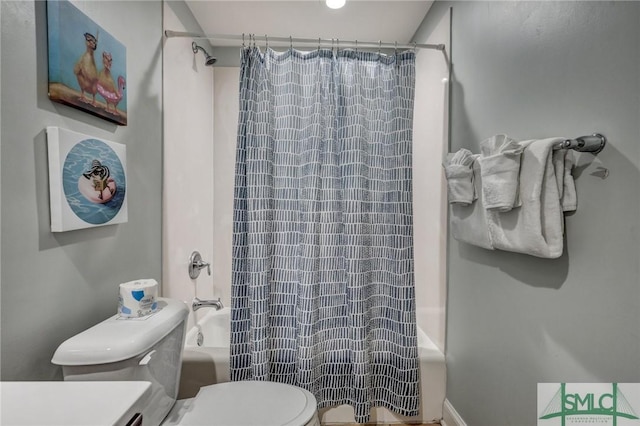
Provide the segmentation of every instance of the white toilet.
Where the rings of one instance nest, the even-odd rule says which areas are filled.
[[[52,363],[63,366],[64,381],[147,381],[151,383],[151,395],[142,410],[142,421],[144,426],[172,425],[267,426],[319,426],[315,396],[303,389],[279,383],[250,381],[222,383],[201,388],[196,397],[176,402],[179,384],[184,339],[188,310],[185,304],[175,300],[159,298],[159,311],[146,317],[131,319],[123,319],[116,315],[63,342],[54,354]]]

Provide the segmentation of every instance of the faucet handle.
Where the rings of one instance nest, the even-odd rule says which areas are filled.
[[[198,251],[194,251],[191,255],[189,261],[188,269],[189,273],[189,277],[192,279],[196,279],[200,274],[200,270],[206,267],[207,269],[208,275],[211,275],[210,263],[203,261],[201,256]]]
[[[202,269],[206,267],[207,268],[207,272],[210,277],[211,273],[210,263],[206,262],[202,261],[199,261],[193,266],[198,268],[198,270]]]

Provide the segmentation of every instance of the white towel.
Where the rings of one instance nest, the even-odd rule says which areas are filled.
[[[572,173],[575,160],[574,151],[563,150],[554,151],[554,167],[556,171],[556,176],[562,176],[561,186],[559,182],[558,188],[560,193],[561,204],[563,212],[574,211],[577,209],[577,196],[574,179]]]
[[[478,159],[481,167],[482,181],[482,192],[485,208],[502,212],[510,211],[514,207],[522,205],[519,199],[519,178],[521,158],[523,147],[514,140],[505,135],[496,135],[481,142],[481,155]]]
[[[477,198],[474,186],[473,164],[475,160],[475,156],[468,149],[462,149],[453,154],[447,154],[446,161],[443,165],[447,182],[449,203],[453,204],[470,205]]]
[[[521,159],[520,178],[520,196],[522,203],[522,207],[503,213],[487,210],[487,225],[492,246],[497,249],[528,254],[544,258],[556,258],[562,255],[563,249],[563,222],[564,218],[561,205],[561,197],[556,176],[561,171],[555,169],[559,167],[558,161],[555,168],[551,148],[565,138],[551,138],[539,140],[524,141],[520,143],[524,148]]]
[[[457,204],[451,204],[450,219],[450,227],[452,236],[459,241],[478,246],[487,249],[493,250],[487,226],[486,210],[480,197],[474,203],[469,205]],[[480,194],[482,182],[479,163],[477,161],[473,163],[473,170],[476,177],[473,183],[476,193]]]

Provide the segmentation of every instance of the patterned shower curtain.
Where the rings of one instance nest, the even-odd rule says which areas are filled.
[[[415,53],[404,52],[389,56],[370,52],[320,49],[312,52],[289,51],[278,53],[268,48],[264,55],[256,46],[242,51],[234,211],[231,342],[231,372],[233,380],[267,380],[292,384],[309,390],[317,398],[319,407],[348,404],[354,407],[357,422],[366,422],[372,406],[382,406],[407,417],[419,414],[419,378],[415,312],[412,221],[412,128],[415,75]]]

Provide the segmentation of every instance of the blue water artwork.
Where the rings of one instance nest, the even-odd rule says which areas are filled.
[[[106,224],[118,214],[125,200],[126,190],[126,179],[125,170],[121,161],[116,152],[106,143],[96,139],[89,138],[80,141],[72,147],[65,158],[62,170],[62,180],[64,195],[71,210],[82,220],[93,225],[99,225]]]

